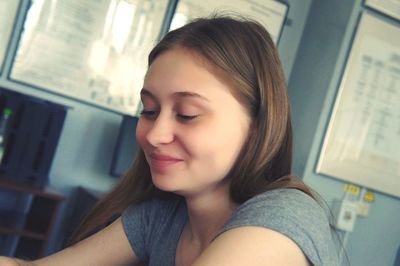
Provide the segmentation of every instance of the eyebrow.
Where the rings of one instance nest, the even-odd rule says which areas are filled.
[[[198,98],[204,101],[209,102],[209,100],[203,96],[197,93],[193,92],[183,91],[179,91],[181,92],[177,92],[173,93],[174,98],[175,97],[182,98],[189,97],[193,97]],[[140,93],[143,96],[147,96],[155,100],[156,100],[156,97],[149,91],[144,88],[143,88]]]
[[[140,92],[141,97],[142,96],[146,96],[151,98],[155,100],[156,100],[155,96],[147,90],[143,88],[142,89]]]

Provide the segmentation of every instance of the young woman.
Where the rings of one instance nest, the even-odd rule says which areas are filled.
[[[338,261],[327,216],[307,186],[291,175],[292,139],[290,111],[286,85],[277,51],[267,31],[256,22],[226,17],[217,17],[208,19],[199,19],[167,34],[149,55],[149,67],[141,93],[143,108],[135,134],[141,149],[134,163],[122,180],[94,209],[77,233],[73,245],[54,255],[30,263],[3,258],[3,265],[55,265],[157,265],[170,266],[193,265],[197,266],[228,265],[337,265]],[[89,237],[90,233],[117,216],[113,223]]]

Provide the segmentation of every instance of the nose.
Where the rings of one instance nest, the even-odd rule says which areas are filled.
[[[171,143],[174,139],[173,126],[172,122],[166,117],[161,116],[161,113],[157,118],[157,119],[153,121],[148,130],[146,135],[146,139],[151,145],[156,147],[160,145],[165,144]]]

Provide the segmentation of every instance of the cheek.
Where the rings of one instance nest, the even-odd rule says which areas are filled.
[[[141,119],[139,119],[136,129],[136,138],[137,142],[142,149],[144,148],[146,140],[146,135],[148,130],[148,126],[145,121],[144,121]]]
[[[234,162],[238,154],[242,147],[245,137],[242,131],[235,127],[234,128],[218,123],[214,125],[208,125],[204,127],[198,128],[194,131],[188,132],[180,137],[182,145],[193,159],[199,159],[199,162],[206,163],[210,169],[230,167]]]

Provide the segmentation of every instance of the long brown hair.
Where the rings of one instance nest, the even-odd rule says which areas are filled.
[[[265,191],[278,188],[295,188],[303,191],[313,197],[311,192],[304,183],[291,175],[292,149],[292,132],[290,110],[286,84],[277,50],[268,32],[258,23],[247,19],[217,16],[219,17],[197,19],[180,28],[170,32],[154,47],[148,58],[149,67],[160,54],[170,49],[178,47],[188,49],[203,58],[233,83],[232,93],[236,98],[248,111],[252,119],[252,123],[248,138],[230,172],[227,177],[230,181],[230,194],[233,201],[240,204],[254,196]],[[119,215],[130,205],[155,197],[178,197],[173,194],[161,191],[152,184],[150,170],[142,150],[140,150],[132,165],[116,186],[104,198],[100,200],[75,233],[72,239],[73,244],[107,223],[114,217]]]

